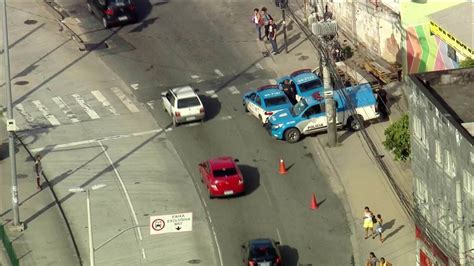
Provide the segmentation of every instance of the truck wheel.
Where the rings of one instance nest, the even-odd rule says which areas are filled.
[[[300,137],[300,131],[296,128],[289,128],[291,129],[287,129],[284,134],[285,140],[290,143],[294,143],[298,141],[299,141]]]
[[[358,115],[357,114],[357,118],[353,116],[349,117],[347,123],[347,124],[350,130],[355,131],[359,131],[362,127],[363,126],[360,121],[364,121],[363,120],[362,116]]]
[[[263,119],[261,115],[258,116],[260,117],[258,117],[261,122],[262,122],[262,125],[265,125],[265,121]]]
[[[243,101],[244,110],[247,114],[249,111],[247,105],[245,101]]]

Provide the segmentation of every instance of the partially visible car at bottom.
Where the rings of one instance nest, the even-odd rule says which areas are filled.
[[[172,89],[162,93],[162,102],[163,108],[172,118],[173,127],[179,124],[184,122],[199,121],[204,121],[205,117],[205,110],[201,100],[197,94],[197,90],[196,90],[189,86],[185,86]]]
[[[104,28],[108,28],[113,25],[117,25],[136,22],[137,18],[136,5],[132,0],[87,0],[87,4],[88,10],[91,14],[98,16],[102,23]]]
[[[219,157],[208,160],[199,164],[199,171],[201,176],[201,180],[205,185],[210,198],[230,196],[241,194],[244,192],[244,179],[240,170],[237,164],[238,160],[228,156],[224,157]]]
[[[243,258],[243,264],[250,266],[282,266],[282,259],[280,253],[279,247],[280,243],[271,239],[263,239],[254,239],[247,242],[241,246],[242,250]]]
[[[280,89],[278,85],[266,85],[253,90],[247,92],[243,97],[243,105],[246,112],[249,112],[260,120],[264,125],[266,122],[268,117],[277,112],[282,110],[292,108],[292,105],[290,101],[283,91]]]

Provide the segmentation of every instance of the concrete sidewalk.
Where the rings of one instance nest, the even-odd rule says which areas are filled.
[[[340,196],[346,208],[346,213],[353,235],[351,239],[354,251],[354,265],[365,265],[369,252],[374,252],[378,258],[384,257],[394,265],[415,265],[416,256],[415,252],[416,248],[414,225],[405,212],[396,194],[374,158],[360,132],[352,133],[342,130],[338,132],[340,144],[335,148],[326,148],[327,137],[325,133],[305,138],[303,141],[314,147],[319,156],[318,160],[324,163],[323,169],[331,179],[334,192]],[[289,45],[287,54],[284,48],[283,33],[276,38],[281,50],[280,54],[269,57],[264,61],[280,76],[286,75],[297,69],[318,67],[318,56],[314,47],[292,19],[287,20]],[[382,142],[385,138],[383,132],[392,122],[399,118],[406,108],[401,101],[397,101],[391,108],[390,120],[373,124],[366,129],[370,137],[377,147],[378,153],[384,155],[383,160],[393,174],[397,184],[402,188],[406,195],[411,196],[412,186],[412,176],[409,164],[394,161],[393,155],[383,149]],[[382,245],[378,239],[364,239],[364,232],[362,227],[364,206],[369,206],[375,214],[381,213],[384,220],[385,236],[386,240]],[[393,99],[400,99],[400,84],[391,84],[387,90]],[[271,50],[270,43],[259,42],[259,47],[263,52]],[[358,54],[354,55],[353,60],[358,60],[366,57],[361,49]],[[270,11],[277,21],[278,9],[270,7]],[[303,14],[299,10],[296,14]]]

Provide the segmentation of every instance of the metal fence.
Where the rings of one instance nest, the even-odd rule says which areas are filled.
[[[11,265],[13,266],[17,266],[19,265],[19,261],[15,252],[13,248],[12,242],[9,239],[6,233],[3,225],[0,225],[0,237],[3,243],[3,247],[4,246],[9,260]]]

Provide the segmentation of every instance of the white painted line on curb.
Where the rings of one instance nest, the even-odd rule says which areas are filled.
[[[138,90],[139,88],[139,84],[137,83],[129,85],[135,90]]]
[[[224,75],[219,69],[215,69],[214,71],[218,76],[223,77],[224,77]]]
[[[112,166],[114,172],[121,185],[123,191],[126,198],[136,226],[137,233],[139,237],[140,240],[143,240],[141,232],[139,228],[139,225],[137,217],[134,208],[132,204],[127,190],[119,173],[115,166],[114,162],[111,159],[107,151],[100,141],[98,141],[99,144],[106,157],[109,162],[110,166]]]
[[[92,91],[91,92],[99,102],[101,102],[104,107],[110,112],[115,115],[119,115],[119,114],[115,109],[100,91],[96,90]]]
[[[20,103],[15,106],[15,107],[17,110],[24,118],[28,123],[32,123],[34,122],[34,118],[27,112],[21,103]],[[5,115],[4,117],[6,117]]]
[[[80,21],[79,18],[75,18],[75,19],[77,23],[81,23],[81,19]]]
[[[260,63],[256,63],[255,66],[257,68],[261,70],[263,70],[264,69],[262,65]]]
[[[279,240],[280,244],[283,244],[280,233],[278,228],[276,228],[277,235]]]
[[[232,86],[227,89],[229,90],[231,94],[235,95],[236,94],[240,94],[240,91],[235,87],[237,86]]]
[[[155,102],[153,99],[152,101],[148,101],[147,104],[153,111],[154,108],[154,102]]]
[[[66,148],[76,146],[89,144],[96,143],[99,141],[106,141],[119,139],[124,138],[147,135],[151,134],[155,134],[159,133],[163,131],[162,129],[154,129],[154,130],[132,133],[133,134],[116,135],[105,137],[99,138],[80,141],[62,144],[53,145],[32,149],[30,150],[33,152],[39,152],[48,149],[54,150],[55,149]]]
[[[144,248],[141,249],[142,252],[142,256],[145,261],[146,259],[146,254]]]
[[[72,123],[76,123],[81,121],[77,118],[77,117],[73,112],[69,106],[63,101],[61,97],[53,97],[52,99],[56,104],[71,121]]]
[[[136,106],[120,89],[116,87],[112,87],[111,89],[127,108],[133,113],[141,111],[136,107]]]
[[[73,94],[72,97],[76,100],[83,110],[84,111],[88,114],[91,119],[99,119],[100,117],[85,101],[81,96],[77,94]]]
[[[47,108],[38,100],[34,100],[36,101],[32,101],[32,102],[42,114],[50,123],[50,124],[54,126],[58,126],[61,124],[57,118],[49,112]]]

